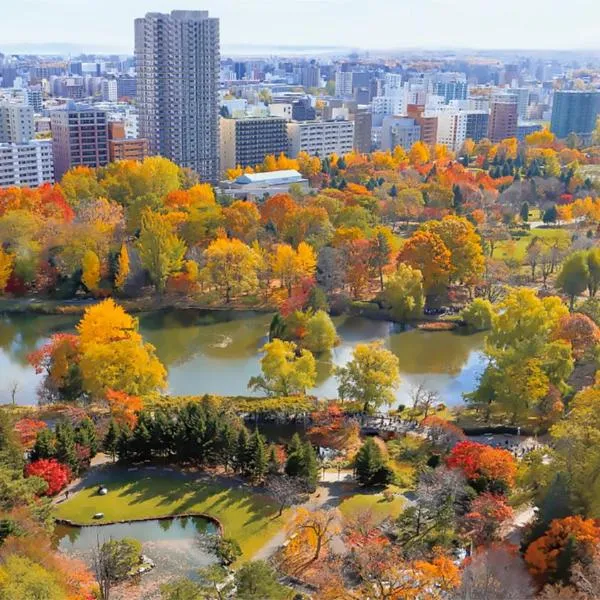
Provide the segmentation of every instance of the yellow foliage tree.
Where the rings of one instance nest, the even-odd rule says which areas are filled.
[[[117,273],[115,279],[115,286],[118,290],[122,290],[124,287],[127,279],[130,272],[130,264],[128,251],[126,245],[123,243],[118,257]]]
[[[89,291],[97,290],[101,275],[100,270],[100,262],[96,253],[91,250],[87,250],[83,256],[82,265],[82,276],[81,278],[82,282]]]
[[[257,270],[259,263],[259,258],[251,248],[238,239],[219,238],[208,247],[205,253],[206,262],[205,273],[208,280],[223,294],[224,300],[228,303],[234,295],[255,291],[258,285]]]
[[[417,141],[411,148],[409,154],[409,160],[413,165],[418,166],[427,163],[430,159],[430,155],[429,150],[425,144],[421,141]]]
[[[287,288],[289,296],[291,294],[292,286],[300,281],[303,278],[313,276],[316,268],[316,256],[314,251],[310,245],[301,241],[296,252],[289,244],[278,244],[271,259],[271,264],[274,276],[280,280],[281,286]]]
[[[144,342],[138,330],[138,323],[110,298],[101,303],[87,308],[78,326],[81,355],[80,364],[84,389],[94,398],[103,397],[108,389],[126,392],[128,394],[142,396],[152,391],[164,388],[166,381],[166,370],[156,356],[154,347]]]
[[[6,253],[0,245],[0,293],[4,292],[10,276],[12,272],[14,261],[14,255]]]

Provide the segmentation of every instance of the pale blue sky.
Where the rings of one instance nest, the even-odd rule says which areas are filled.
[[[0,0],[3,6],[0,12],[0,49],[23,44],[58,43],[96,49],[100,47],[121,52],[130,52],[133,44],[133,19],[150,11],[168,12],[173,9],[207,9],[221,20],[221,37],[224,48],[232,44],[271,45],[339,46],[376,49],[421,47],[426,48],[454,47],[467,48],[571,49],[600,48],[600,0],[93,0]]]

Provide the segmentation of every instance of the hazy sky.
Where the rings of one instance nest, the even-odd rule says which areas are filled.
[[[221,38],[224,49],[233,44],[268,45],[340,46],[358,48],[460,47],[465,48],[573,49],[600,48],[600,0],[170,0],[0,0],[0,48],[8,49],[13,45],[57,43],[97,49],[101,47],[120,52],[131,52],[133,44],[133,19],[150,11],[168,12],[173,9],[206,9],[221,19]]]

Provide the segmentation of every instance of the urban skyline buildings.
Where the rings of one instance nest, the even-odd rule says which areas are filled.
[[[208,11],[173,11],[169,14],[147,12],[146,17],[135,19],[135,55],[137,75],[137,98],[139,109],[139,124],[140,136],[148,140],[150,153],[159,154],[172,160],[181,166],[193,169],[204,180],[215,182],[219,180],[219,78],[220,66],[219,19],[209,17]]]

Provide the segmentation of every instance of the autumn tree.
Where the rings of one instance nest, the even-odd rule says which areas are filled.
[[[292,287],[305,277],[312,277],[316,269],[316,256],[312,247],[304,242],[300,242],[297,250],[286,244],[279,244],[275,247],[275,251],[271,260],[271,265],[274,276],[280,280],[281,286],[286,288],[288,292],[288,297],[292,292]]]
[[[168,277],[182,268],[184,255],[186,250],[184,242],[173,232],[173,228],[163,216],[147,210],[142,214],[141,229],[138,244],[138,248],[142,264],[148,272],[151,279],[160,294],[164,291]]]
[[[308,319],[306,326],[306,334],[302,340],[302,345],[314,354],[322,353],[330,350],[335,346],[337,339],[337,332],[335,326],[327,313],[323,310],[319,310]]]
[[[494,543],[488,546],[477,548],[474,554],[467,561],[462,571],[461,584],[456,593],[455,600],[461,600],[471,598],[479,600],[533,600],[535,588],[533,580],[528,573],[516,547],[505,544]]]
[[[494,448],[487,445],[469,441],[460,441],[451,451],[445,461],[449,468],[462,470],[464,474],[473,484],[477,489],[503,493],[514,485],[516,472],[516,462],[512,454],[508,450]]]
[[[126,245],[122,244],[117,260],[117,269],[115,277],[115,286],[117,290],[122,291],[124,288],[130,272],[130,263],[128,250]]]
[[[482,298],[476,298],[468,307],[463,310],[462,314],[462,318],[468,327],[476,331],[482,331],[489,330],[492,325],[494,313],[494,308],[490,301]]]
[[[551,385],[562,389],[574,368],[570,345],[564,341],[554,339],[554,333],[561,318],[569,313],[560,298],[553,296],[539,298],[534,291],[526,288],[510,289],[504,300],[498,304],[485,350],[490,360],[475,392],[466,396],[469,401],[485,411],[488,419],[493,406],[509,412],[514,423],[533,409],[547,396]]]
[[[262,348],[264,355],[261,360],[262,375],[251,377],[248,384],[251,389],[261,390],[270,395],[288,396],[299,394],[304,394],[306,390],[314,386],[316,378],[316,362],[311,352],[304,349],[298,353],[295,343],[274,339]]]
[[[424,304],[423,279],[421,272],[404,263],[400,263],[397,268],[396,272],[389,277],[385,283],[383,295],[382,296],[386,304],[390,306],[390,311],[393,318],[398,322],[403,323],[412,318],[416,318],[422,315]]]
[[[49,496],[54,496],[65,487],[71,478],[70,468],[54,459],[40,459],[28,464],[25,471],[26,476],[30,477],[34,476],[39,477],[45,481],[47,485],[45,494]]]
[[[381,342],[374,342],[369,344],[360,344],[355,347],[352,359],[344,366],[336,369],[336,374],[339,383],[338,392],[342,400],[347,399],[355,400],[361,403],[365,412],[372,410],[385,403],[390,404],[394,401],[394,389],[399,385],[399,363],[397,357],[392,353],[384,348]]]
[[[544,582],[557,582],[568,583],[571,575],[571,568],[574,562],[593,556],[600,539],[600,528],[594,519],[585,519],[580,516],[570,516],[563,519],[554,520],[545,534],[530,544],[527,549],[524,557],[531,573],[539,578]]]
[[[558,275],[556,282],[557,286],[570,297],[570,309],[573,309],[575,298],[586,290],[590,274],[588,262],[584,252],[576,252],[566,259]]]
[[[288,527],[288,535],[292,538],[289,544],[283,549],[282,563],[285,570],[291,573],[298,573],[322,557],[322,553],[327,553],[332,540],[340,531],[340,518],[337,510],[319,510],[311,511],[302,507],[297,509],[295,517]]]
[[[475,498],[471,504],[469,512],[465,516],[465,521],[464,525],[466,532],[471,538],[477,546],[498,540],[501,528],[513,519],[513,510],[505,501],[504,497],[486,492]]]
[[[423,229],[438,235],[450,253],[450,279],[467,283],[475,281],[484,271],[484,258],[481,240],[472,223],[465,218],[450,215],[439,221],[430,221],[424,225]]]
[[[101,275],[100,270],[100,262],[98,256],[93,251],[89,250],[84,254],[82,262],[82,282],[89,291],[92,292],[96,290],[99,284]]]
[[[595,349],[600,342],[600,330],[596,324],[588,316],[581,313],[573,313],[561,318],[558,324],[557,329],[554,333],[554,338],[566,341],[571,345],[574,358],[578,360],[582,359],[586,354]]]
[[[278,517],[282,515],[285,508],[290,507],[296,504],[300,504],[307,496],[307,489],[306,482],[298,477],[292,477],[285,474],[270,477],[266,482],[265,487],[268,494],[275,500],[279,507]]]
[[[254,291],[258,286],[257,270],[259,265],[259,258],[254,250],[238,239],[231,239],[221,238],[214,241],[205,251],[206,263],[205,270],[208,280],[220,290],[224,297],[225,302],[229,303],[233,296]]]
[[[417,231],[403,246],[398,256],[399,263],[406,263],[411,267],[421,272],[423,279],[423,285],[427,293],[435,287],[447,281],[451,271],[451,253],[440,237],[435,233],[427,231]]]
[[[422,165],[430,161],[430,154],[428,149],[426,145],[420,141],[416,141],[413,145],[410,150],[408,156],[411,163],[416,166]]]
[[[222,210],[225,220],[225,227],[230,235],[239,239],[246,243],[252,242],[256,237],[261,224],[261,215],[254,202],[238,200]]]
[[[0,293],[3,293],[5,289],[13,269],[14,261],[14,255],[7,253],[4,249],[0,247]]]
[[[87,308],[83,317],[77,327],[81,357],[79,361],[84,389],[93,397],[98,398],[103,396],[107,389],[123,391],[129,394],[142,395],[150,391],[162,388],[165,384],[166,371],[156,356],[154,347],[144,342],[138,331],[138,323],[124,311],[122,307],[109,299],[101,303]]]

